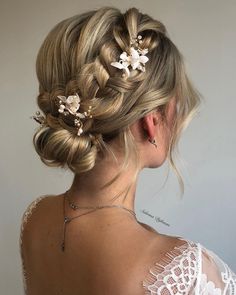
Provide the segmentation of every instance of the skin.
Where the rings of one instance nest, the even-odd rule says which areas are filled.
[[[131,179],[134,174],[134,166],[130,165],[129,169],[125,172],[122,175],[116,182],[102,190],[100,188],[116,174],[118,167],[111,155],[106,157],[106,158],[96,164],[95,167],[84,176],[75,176],[72,184],[68,192],[70,200],[79,205],[80,206],[96,206],[99,204],[105,205],[110,204],[122,205],[134,211],[135,195],[138,177],[124,200],[120,197],[111,202],[111,200],[120,192],[121,188],[125,188],[129,184]],[[137,143],[139,152],[140,163],[139,168],[139,172],[145,168],[156,168],[161,166],[166,160],[170,137],[176,110],[176,105],[175,98],[173,98],[168,105],[165,121],[159,111],[155,110],[149,113],[139,120],[134,123],[131,127],[132,133]],[[109,208],[109,209],[97,210],[101,212],[96,212],[96,216],[99,215],[99,220],[106,219],[111,224],[121,219],[123,223],[137,223],[130,213],[123,209]],[[122,159],[120,148],[116,139],[110,144],[120,163]],[[154,145],[150,143],[148,139],[155,139],[157,144],[157,149]]]
[[[80,294],[113,295],[128,294],[143,294],[141,283],[143,279],[147,277],[148,271],[154,262],[161,260],[167,252],[183,242],[175,237],[164,235],[157,232],[149,226],[137,221],[133,215],[121,208],[106,208],[96,211],[77,219],[68,224],[66,235],[66,251],[62,253],[60,247],[62,236],[63,219],[62,208],[63,200],[63,194],[50,196],[43,201],[28,221],[24,231],[23,240],[23,250],[26,268],[29,274],[28,283],[28,294],[33,295],[43,294],[48,295],[60,294],[75,295],[75,290],[79,290]],[[114,202],[110,201],[124,187],[129,184],[134,172],[134,168],[131,164],[129,168],[114,184],[102,190],[99,188],[117,173],[117,165],[110,156],[101,161],[88,173],[82,177],[75,176],[69,191],[69,196],[71,200],[80,206],[95,206],[99,204],[120,204],[134,211],[135,194],[137,179],[123,202],[120,196]],[[156,168],[161,166],[166,159],[175,112],[175,101],[173,98],[168,106],[165,121],[157,110],[155,110],[146,115],[131,126],[131,130],[137,143],[140,159],[139,173],[144,167]],[[121,160],[121,149],[117,141],[113,140],[111,146],[117,158]],[[71,209],[67,204],[65,208],[66,215],[71,217],[78,216],[78,210]],[[157,148],[147,140],[155,138],[157,143]],[[91,211],[83,208],[79,213]]]

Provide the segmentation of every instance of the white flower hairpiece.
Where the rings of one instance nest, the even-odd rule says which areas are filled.
[[[134,44],[142,43],[142,36],[138,34],[138,37],[134,39],[135,41],[136,42],[131,41],[130,44],[131,45],[130,50],[130,55],[129,55],[124,51],[120,56],[120,60],[117,62],[112,62],[111,65],[119,69],[124,69],[129,77],[130,73],[129,66],[131,66],[133,70],[138,69],[144,72],[145,72],[145,63],[150,59],[144,55],[148,53],[148,49],[147,48],[143,49],[140,49],[138,45],[136,49],[133,45]]]
[[[59,107],[58,112],[66,116],[70,114],[73,114],[71,115],[75,116],[74,123],[75,125],[78,129],[77,135],[80,136],[83,132],[83,124],[81,120],[87,118],[85,117],[92,118],[91,112],[92,106],[89,106],[88,111],[86,111],[82,113],[78,112],[78,111],[80,107],[80,102],[81,100],[77,92],[75,95],[71,95],[67,97],[63,96],[57,96],[59,99]]]

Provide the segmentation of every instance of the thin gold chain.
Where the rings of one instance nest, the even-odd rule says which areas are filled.
[[[74,203],[71,201],[70,200],[68,196],[68,190],[65,194],[65,196],[68,202],[70,207],[74,210],[85,209],[100,209],[106,207],[110,208],[111,207],[116,207],[124,209],[128,211],[135,216],[136,216],[135,212],[132,210],[124,206],[120,205],[105,205],[89,206],[84,206],[86,207],[79,206]]]
[[[137,221],[136,214],[133,210],[132,210],[125,207],[121,205],[100,205],[93,207],[84,207],[78,206],[69,200],[68,195],[68,191],[65,192],[63,199],[63,214],[64,218],[63,229],[63,236],[61,245],[61,249],[64,253],[65,249],[65,241],[66,227],[67,223],[68,223],[74,219],[78,218],[79,217],[90,213],[95,211],[99,209],[106,208],[116,207],[124,209],[131,213],[135,218]],[[65,199],[67,199],[71,208],[74,210],[83,209],[94,209],[79,215],[73,217],[65,216]]]

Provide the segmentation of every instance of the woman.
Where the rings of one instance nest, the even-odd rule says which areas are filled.
[[[173,155],[180,133],[194,115],[200,100],[200,95],[187,77],[182,56],[168,36],[165,26],[160,22],[134,8],[128,9],[123,15],[118,9],[111,7],[104,7],[99,9],[71,17],[57,24],[47,36],[39,51],[36,64],[39,83],[38,104],[44,115],[38,113],[33,117],[41,126],[34,136],[34,146],[42,161],[48,166],[68,167],[74,174],[74,180],[71,186],[64,194],[38,197],[26,210],[22,220],[20,245],[24,276],[25,293],[32,295],[119,294],[233,294],[236,283],[235,275],[224,262],[213,253],[199,244],[182,238],[160,234],[149,226],[137,221],[134,209],[135,196],[138,174],[145,167],[155,168],[160,167],[167,158],[183,184],[173,160]]]

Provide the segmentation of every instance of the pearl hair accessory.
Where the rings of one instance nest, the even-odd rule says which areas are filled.
[[[41,111],[36,111],[35,115],[30,117],[30,118],[35,120],[35,121],[41,125],[40,127],[44,126],[42,125],[45,124],[46,120],[46,118],[39,112]]]
[[[91,109],[92,111],[92,106],[89,106],[88,110],[82,113],[78,111],[80,107],[80,102],[81,100],[77,92],[75,95],[71,95],[67,97],[63,96],[56,96],[59,100],[59,106],[58,111],[59,113],[65,115],[63,116],[67,116],[70,114],[74,116],[74,124],[77,129],[78,129],[77,134],[79,137],[83,132],[83,124],[81,120],[81,119],[92,118]],[[46,117],[39,112],[41,111],[36,111],[35,115],[30,117],[31,118],[32,118],[41,125],[40,127],[43,127],[46,123]]]
[[[66,116],[70,114],[72,114],[74,117],[75,115],[74,124],[78,129],[77,135],[80,136],[83,132],[83,124],[81,120],[82,119],[88,118],[92,118],[91,112],[92,106],[89,106],[88,111],[86,111],[82,113],[78,112],[78,111],[80,107],[80,102],[81,100],[77,92],[75,95],[71,95],[67,97],[63,96],[57,96],[59,99],[59,107],[58,112]]]
[[[141,72],[145,72],[145,63],[150,59],[144,55],[148,53],[148,48],[142,49],[138,46],[144,41],[141,40],[143,36],[139,35],[136,39],[135,37],[131,40],[130,45],[130,55],[128,55],[128,53],[124,51],[120,56],[120,60],[118,62],[116,61],[111,63],[111,65],[126,72],[127,76],[130,76],[130,73],[129,66],[131,66],[133,70],[137,69],[143,71]],[[125,74],[125,73],[121,74],[124,78]]]

